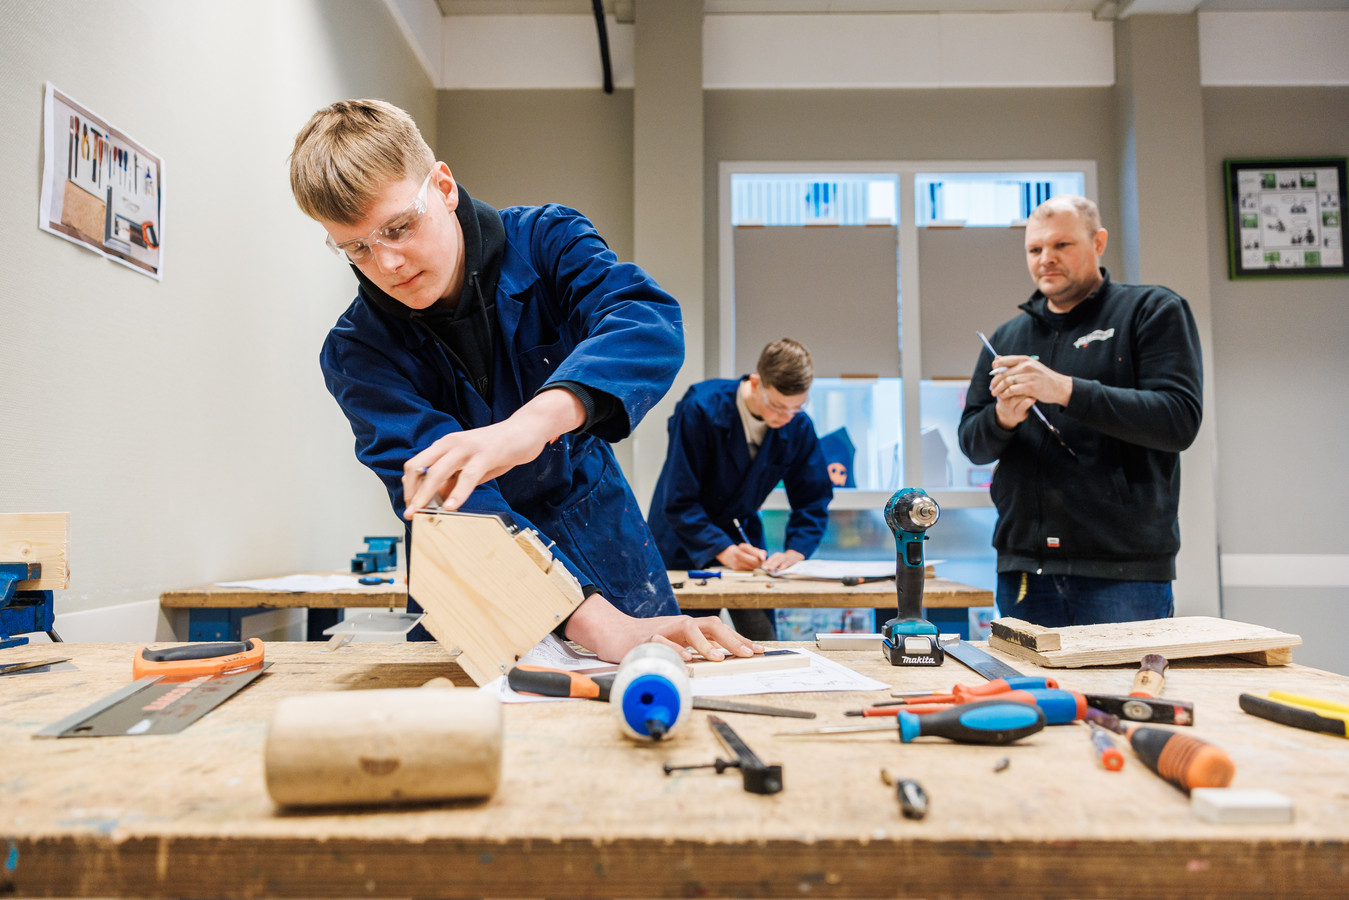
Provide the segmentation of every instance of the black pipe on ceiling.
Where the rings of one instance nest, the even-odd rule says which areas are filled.
[[[605,94],[613,94],[613,86],[612,71],[605,15],[603,7],[603,0],[592,0],[592,5],[596,22],[603,72],[604,90]]]

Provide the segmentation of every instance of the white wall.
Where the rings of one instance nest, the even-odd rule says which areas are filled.
[[[71,589],[57,594],[57,618],[155,599],[162,589],[301,570],[344,568],[366,534],[400,533],[381,486],[354,459],[349,427],[322,385],[317,356],[324,334],[354,295],[354,278],[322,245],[322,230],[299,212],[289,194],[286,165],[295,132],[316,108],[343,97],[374,95],[405,105],[433,135],[436,111],[434,88],[410,55],[385,5],[354,0],[235,0],[216,4],[145,0],[112,3],[0,0],[0,159],[0,211],[7,262],[0,284],[0,512],[69,511],[72,518]],[[38,229],[43,90],[47,80],[165,158],[164,279],[158,283]]]

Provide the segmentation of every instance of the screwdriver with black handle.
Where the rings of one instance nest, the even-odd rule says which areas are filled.
[[[508,672],[507,683],[511,689],[519,692],[544,696],[590,699],[608,703],[614,678],[613,674],[592,677],[571,671],[524,665],[517,665]]]

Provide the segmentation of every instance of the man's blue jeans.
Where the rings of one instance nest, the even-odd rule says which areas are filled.
[[[1056,627],[1165,618],[1173,616],[1174,606],[1171,582],[1128,581],[1084,576],[999,572],[996,601],[1000,616],[1008,616],[1046,627]]]

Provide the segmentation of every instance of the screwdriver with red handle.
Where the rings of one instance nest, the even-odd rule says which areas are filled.
[[[1058,682],[1053,678],[1025,676],[994,679],[980,685],[956,685],[948,692],[943,694],[918,692],[911,694],[891,694],[896,697],[903,696],[905,703],[960,703],[989,698],[1011,690],[1036,689],[1058,689]]]

